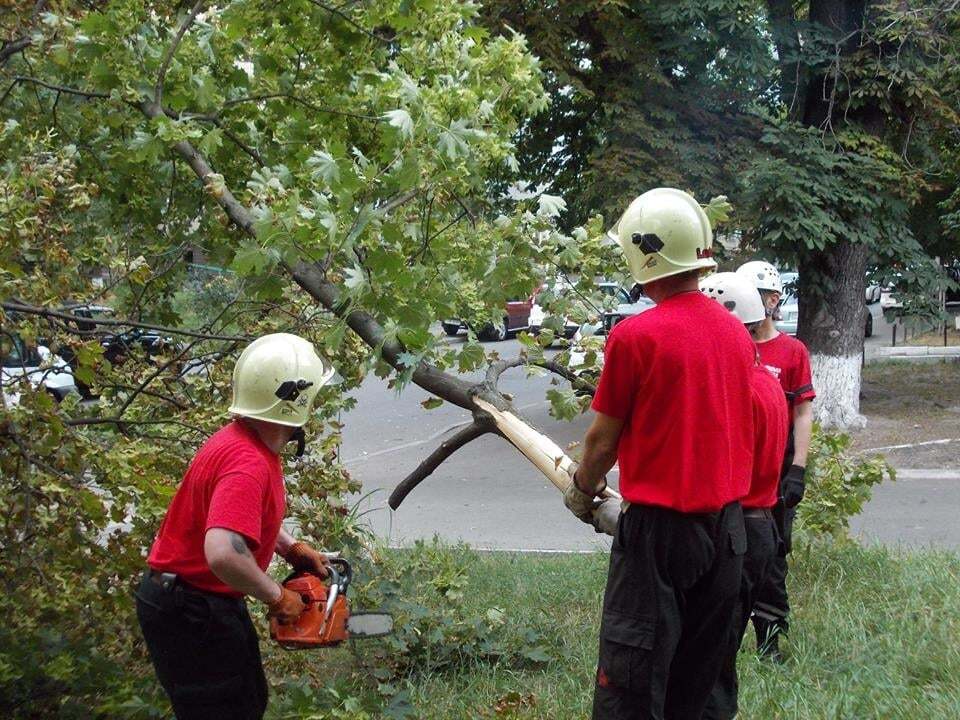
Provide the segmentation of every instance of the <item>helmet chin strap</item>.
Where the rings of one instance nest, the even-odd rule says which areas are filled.
[[[305,449],[305,433],[303,427],[297,427],[291,436],[289,441],[291,442],[295,440],[297,443],[297,449],[295,455],[298,458],[303,456]]]

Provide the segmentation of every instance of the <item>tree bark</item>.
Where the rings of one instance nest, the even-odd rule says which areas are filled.
[[[863,425],[865,421],[859,413],[862,357],[865,320],[865,276],[869,255],[869,246],[837,238],[820,251],[802,251],[798,252],[799,337],[808,347],[818,399],[815,403],[815,417],[823,426],[844,429]],[[810,21],[834,32],[838,40],[835,62],[808,79],[801,105],[794,114],[806,125],[821,129],[824,133],[837,131],[842,125],[853,125],[879,137],[883,134],[884,118],[882,111],[873,105],[846,113],[843,98],[838,99],[836,81],[845,58],[860,49],[869,0],[812,0],[810,4]],[[770,6],[784,4],[770,0]]]
[[[869,249],[865,244],[842,241],[829,246],[820,252],[803,254],[800,258],[798,288],[800,298],[799,309],[798,334],[810,351],[814,383],[819,398],[815,404],[815,418],[825,427],[851,428],[864,425],[864,420],[859,411],[861,372],[866,307],[865,300],[865,276]]]

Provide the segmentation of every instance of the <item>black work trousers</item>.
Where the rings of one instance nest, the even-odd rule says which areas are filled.
[[[739,588],[746,538],[740,503],[732,503],[716,514],[685,514],[658,507],[631,505],[621,516],[612,547],[600,632],[599,658],[593,709],[593,720],[699,720],[720,671]]]
[[[166,589],[149,572],[144,575],[136,594],[138,619],[158,678],[169,697],[178,720],[260,720],[265,712],[268,692],[256,632],[244,601],[190,588],[178,581]]]
[[[792,548],[792,529],[796,512],[795,508],[786,509],[779,505],[775,510],[779,532],[781,536],[779,551],[772,561],[764,582],[757,589],[754,597],[753,610],[753,621],[759,644],[763,643],[769,637],[776,634],[786,634],[789,629],[788,619],[790,608],[786,582],[788,571],[788,556]]]
[[[753,511],[745,515],[747,550],[744,560],[739,599],[736,604],[730,629],[729,643],[717,682],[712,691],[702,720],[729,720],[737,715],[738,678],[736,664],[738,652],[751,615],[756,590],[764,585],[772,563],[778,556],[779,534],[771,512],[764,514]]]

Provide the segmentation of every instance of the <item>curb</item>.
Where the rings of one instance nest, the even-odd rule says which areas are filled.
[[[913,361],[946,360],[960,361],[960,346],[902,346],[892,347],[885,346],[872,348],[867,354],[866,362],[874,362],[880,360],[906,360]]]

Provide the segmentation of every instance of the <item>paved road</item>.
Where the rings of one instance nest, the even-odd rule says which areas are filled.
[[[605,540],[570,515],[562,505],[559,494],[535,468],[502,438],[488,435],[461,449],[409,495],[396,513],[387,508],[388,492],[445,438],[470,419],[467,412],[448,404],[427,412],[419,404],[428,394],[414,386],[398,396],[385,388],[384,382],[372,377],[356,392],[358,406],[343,418],[345,425],[342,456],[349,470],[363,483],[364,492],[375,491],[367,504],[375,531],[393,543],[405,543],[437,534],[450,541],[462,540],[481,548],[588,550],[606,546]],[[550,377],[527,378],[518,368],[503,375],[499,388],[514,395],[514,404],[526,419],[561,445],[580,440],[590,419],[583,416],[573,423],[558,422],[549,416],[544,394],[550,383]],[[518,355],[520,345],[513,339],[495,345],[504,358]]]
[[[957,521],[957,514],[960,509],[960,461],[955,468],[942,470],[922,470],[900,469],[896,483],[886,483],[876,488],[865,512],[851,521],[851,531],[864,543],[881,543],[894,546],[913,547],[932,546],[960,549],[960,525]]]
[[[402,544],[437,534],[449,541],[462,540],[481,548],[589,550],[607,546],[606,540],[572,517],[563,507],[558,492],[507,442],[495,436],[486,436],[460,450],[417,488],[395,513],[385,504],[391,489],[457,427],[470,419],[466,412],[448,405],[427,412],[419,404],[428,394],[413,386],[397,396],[381,380],[371,377],[355,392],[357,407],[343,418],[345,425],[342,455],[349,470],[363,483],[364,491],[374,494],[364,503],[376,532],[393,543]],[[894,544],[960,546],[960,524],[955,521],[960,504],[960,460],[948,473],[930,475],[928,471],[902,474],[900,481],[879,487],[862,517],[854,520],[853,530],[865,539]],[[525,378],[522,370],[511,370],[503,377],[500,388],[513,394],[521,414],[562,446],[581,439],[591,417],[583,415],[570,424],[551,419],[544,396],[550,377]],[[514,357],[520,349],[515,339],[495,346],[503,357]]]

